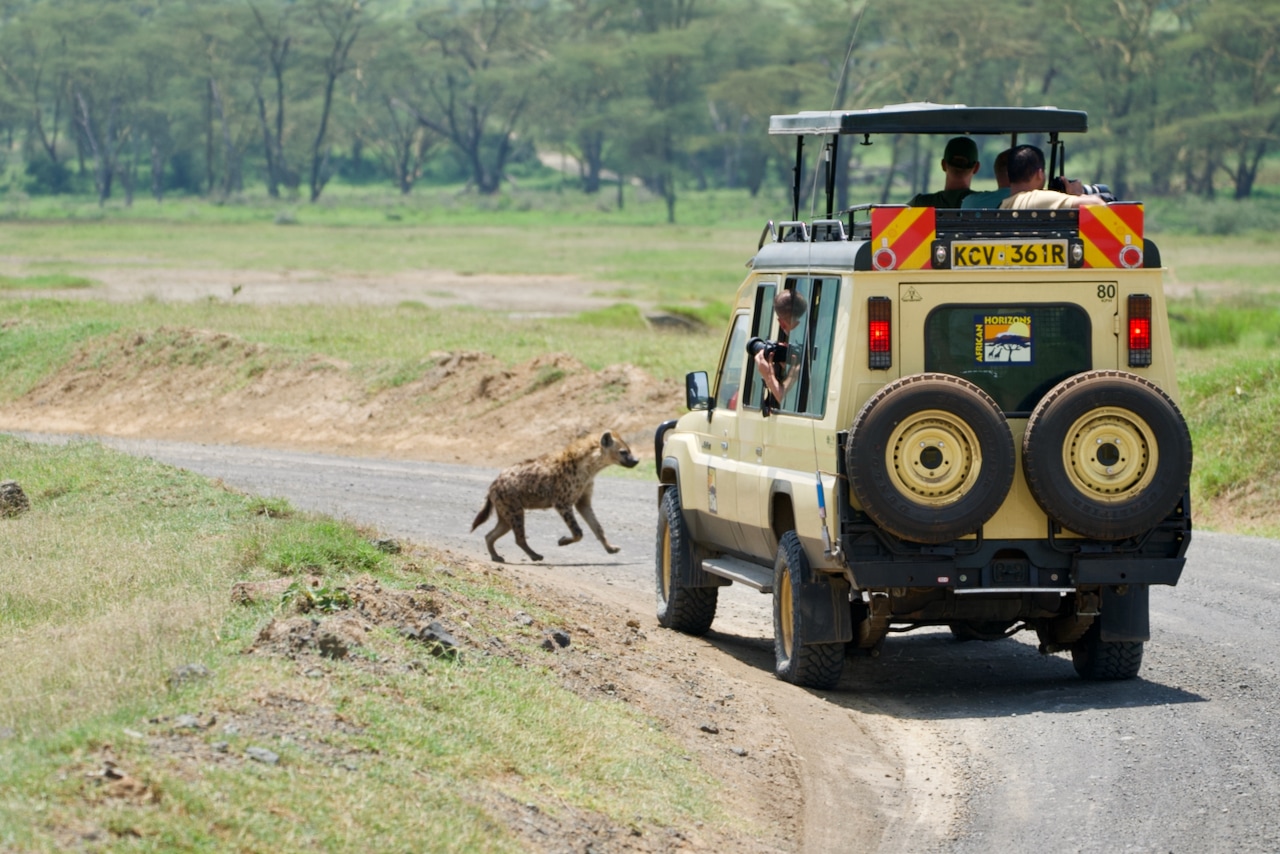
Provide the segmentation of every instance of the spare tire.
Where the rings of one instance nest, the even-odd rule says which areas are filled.
[[[1124,371],[1098,370],[1071,377],[1052,388],[1031,413],[1023,438],[1023,470],[1032,495],[1046,514],[1065,528],[1087,537],[1113,541],[1128,538],[1147,532],[1174,511],[1187,490],[1192,467],[1192,442],[1184,417],[1169,395],[1147,379]]]
[[[922,543],[941,543],[974,533],[999,510],[1011,486],[1016,462],[1011,431],[998,404],[976,385],[956,375],[925,373],[903,377],[885,386],[865,404],[852,425],[845,459],[852,493],[859,506],[879,526],[900,539]]]

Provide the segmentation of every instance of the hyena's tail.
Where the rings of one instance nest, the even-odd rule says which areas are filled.
[[[491,499],[487,498],[483,508],[475,518],[471,527],[472,532],[488,519],[493,506]]]

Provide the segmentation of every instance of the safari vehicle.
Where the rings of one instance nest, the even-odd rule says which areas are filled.
[[[767,225],[737,296],[716,371],[687,375],[687,414],[659,426],[655,438],[660,484],[656,569],[658,622],[694,636],[710,630],[720,587],[736,582],[772,595],[777,676],[798,685],[830,689],[840,681],[846,654],[879,651],[888,633],[944,625],[960,640],[995,640],[1025,629],[1037,633],[1041,653],[1069,652],[1080,677],[1123,680],[1138,674],[1149,633],[1149,587],[1177,584],[1190,540],[1191,437],[1178,406],[1159,251],[1143,234],[1143,206],[1128,202],[1060,211],[943,209],[867,204],[833,212],[835,153],[844,136],[866,145],[884,134],[984,135],[1045,146],[1052,175],[1062,175],[1066,135],[1086,132],[1086,114],[1053,108],[1001,108],[908,104],[877,109],[772,116],[769,132],[797,137],[791,219]],[[773,298],[783,289],[799,292],[809,307],[784,344],[794,375],[781,401],[768,400],[747,343],[780,342]],[[801,190],[809,182],[825,188],[826,208],[802,221]],[[805,142],[818,139],[816,175],[805,175]]]

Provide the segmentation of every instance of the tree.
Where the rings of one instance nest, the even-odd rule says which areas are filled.
[[[26,115],[24,142],[29,170],[46,174],[42,188],[57,191],[66,188],[66,170],[59,136],[73,109],[68,85],[72,51],[80,21],[75,10],[43,3],[22,4],[0,27],[0,71],[7,86],[12,112]],[[44,169],[31,170],[35,163],[30,156],[37,151],[49,161]]]
[[[482,0],[455,8],[436,7],[417,19],[416,28],[422,39],[418,52],[420,68],[411,85],[401,92],[395,103],[412,111],[423,126],[449,141],[465,164],[472,184],[481,194],[490,195],[499,190],[518,130],[524,126],[525,113],[543,79],[542,69],[550,55],[547,42],[549,22],[539,21],[540,4],[531,0]]]
[[[705,126],[706,115],[701,88],[706,84],[708,71],[704,59],[717,35],[715,23],[695,11],[695,0],[663,0],[656,2],[621,0],[615,4],[629,23],[628,37],[622,52],[628,66],[637,76],[638,96],[630,99],[631,109],[619,117],[625,138],[624,154],[632,172],[640,177],[649,189],[665,199],[668,223],[675,223],[678,180],[689,157],[691,136]]]
[[[352,0],[313,0],[312,11],[323,32],[319,40],[324,49],[321,55],[323,82],[322,104],[315,134],[311,147],[310,198],[312,202],[317,200],[329,178],[327,167],[328,156],[325,146],[333,103],[336,81],[351,69],[351,51],[363,28],[362,5]]]
[[[247,33],[258,49],[253,87],[262,136],[268,194],[273,198],[278,198],[281,184],[295,190],[301,180],[288,163],[285,146],[287,95],[286,75],[293,57],[295,4],[274,2],[270,5],[250,0],[249,4],[254,24]],[[270,107],[265,87],[270,76]],[[217,91],[211,80],[211,93]]]
[[[1263,157],[1275,146],[1280,128],[1280,62],[1280,3],[1275,0],[1246,3],[1215,3],[1208,8],[1196,27],[1208,56],[1206,63],[1216,69],[1212,118],[1222,132],[1215,134],[1215,143],[1222,158],[1221,167],[1234,183],[1234,198],[1241,199],[1251,196]],[[1240,26],[1240,21],[1247,21],[1249,26]]]
[[[399,99],[398,94],[411,89],[414,76],[412,38],[401,31],[398,21],[371,34],[372,46],[356,69],[353,96],[353,116],[361,138],[366,140],[383,169],[393,180],[402,194],[409,194],[421,174],[427,156],[437,144],[439,136],[418,120],[417,115]]]

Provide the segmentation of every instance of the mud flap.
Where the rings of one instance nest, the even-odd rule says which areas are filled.
[[[1144,642],[1150,639],[1149,618],[1149,586],[1144,584],[1135,584],[1120,588],[1108,586],[1101,589],[1101,605],[1099,611],[1100,632],[1099,639],[1104,643],[1125,642]]]
[[[814,573],[818,576],[816,580],[804,583],[796,593],[797,599],[796,606],[805,627],[804,643],[809,644],[846,643],[852,639],[852,616],[849,602],[850,586],[847,580],[838,576]]]

